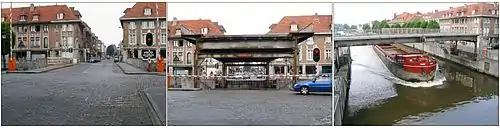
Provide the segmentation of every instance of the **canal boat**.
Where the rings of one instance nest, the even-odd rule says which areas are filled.
[[[403,80],[413,82],[419,82],[430,81],[434,79],[437,65],[437,61],[432,57],[427,55],[422,52],[400,44],[384,44],[380,45],[374,45],[373,48],[374,50],[389,70],[393,74],[397,77]]]

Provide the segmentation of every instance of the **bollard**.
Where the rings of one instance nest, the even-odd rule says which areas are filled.
[[[16,62],[13,56],[11,56],[8,61],[8,71],[15,71],[16,69]]]

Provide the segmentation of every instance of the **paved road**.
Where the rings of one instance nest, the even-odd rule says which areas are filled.
[[[332,98],[331,94],[312,95],[305,96],[295,94],[289,91],[284,91],[242,90],[212,90],[208,91],[169,91],[167,94],[168,115],[167,120],[167,125],[327,125],[332,126]]]
[[[145,76],[133,75],[126,76],[110,59],[99,63],[87,64],[82,64],[41,74],[2,74],[2,83],[1,87],[2,95],[2,125],[152,125],[152,121],[147,114],[147,108],[137,91],[154,86],[165,86],[166,82],[164,76],[157,76],[147,75]]]

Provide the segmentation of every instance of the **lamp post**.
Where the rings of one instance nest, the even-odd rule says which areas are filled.
[[[2,70],[8,67],[4,67],[6,66],[5,55],[4,56],[2,52]],[[3,41],[4,42],[6,38],[7,38],[5,34],[2,33],[2,43]],[[3,47],[3,43],[2,44]],[[9,47],[11,47],[10,45]]]
[[[176,55],[175,54],[173,59],[174,67],[172,68],[174,72],[173,71],[174,75],[177,75],[177,70],[175,68],[177,67],[177,63],[180,61],[178,56]],[[173,85],[177,86],[177,81],[175,77],[174,78],[175,84]]]

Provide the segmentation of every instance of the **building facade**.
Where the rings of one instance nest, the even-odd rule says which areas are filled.
[[[299,68],[299,74],[316,74],[317,71],[324,73],[331,73],[332,71],[333,48],[332,45],[332,15],[322,15],[314,14],[316,15],[298,16],[286,16],[282,18],[279,22],[270,26],[268,34],[287,34],[291,32],[298,31],[308,28],[312,28],[313,33],[314,31],[314,36],[300,43],[299,44],[299,64],[301,68]],[[278,59],[270,64],[273,65],[270,69],[272,73],[277,74],[282,74],[287,71],[291,70],[291,64],[292,60],[290,58],[288,61],[284,59]],[[319,48],[321,54],[319,62],[317,63],[313,61],[313,48]],[[288,70],[284,69],[288,67]]]
[[[210,20],[206,19],[192,20],[179,20],[174,17],[173,20],[168,22],[169,48],[167,53],[169,62],[168,66],[170,71],[174,74],[191,74],[193,67],[193,55],[195,48],[192,44],[180,38],[181,35],[186,34],[192,34],[215,35],[222,35],[226,32],[223,26],[218,24],[218,22],[214,22]],[[216,73],[218,71],[215,65],[219,62],[214,59],[205,59],[203,65],[203,72],[207,73],[208,76],[210,72]]]
[[[95,43],[88,39],[87,34],[91,33],[90,28],[86,23],[81,20],[82,16],[79,11],[65,5],[36,6],[32,4],[28,7],[12,8],[12,13],[10,8],[2,8],[2,22],[12,22],[12,29],[18,38],[14,39],[18,42],[14,45],[13,52],[14,55],[17,59],[28,60],[42,59],[48,57],[59,57],[70,58],[78,62],[84,61],[86,53],[85,45]]]
[[[123,32],[123,53],[122,53],[124,60],[129,58],[138,59],[147,59],[142,55],[150,51],[156,53],[153,59],[155,59],[160,56],[165,58],[166,52],[167,37],[166,2],[137,2],[133,7],[125,9],[124,14],[120,19],[121,25]],[[146,34],[149,33],[153,34],[153,46],[146,46]]]

